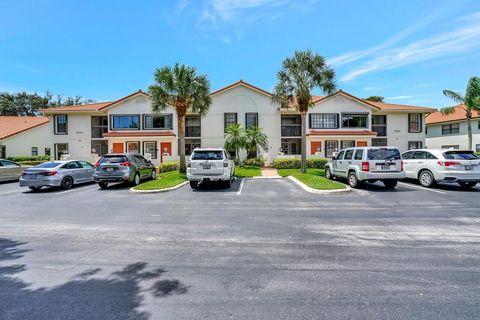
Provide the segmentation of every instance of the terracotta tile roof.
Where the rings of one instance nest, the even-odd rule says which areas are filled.
[[[419,106],[404,105],[398,104],[393,104],[389,103],[377,102],[368,101],[369,103],[374,105],[378,107],[382,110],[389,111],[413,111],[430,112],[434,112],[437,110],[429,107]]]
[[[171,131],[162,131],[150,132],[140,131],[142,132],[134,131],[136,132],[130,131],[110,131],[112,132],[104,133],[103,136],[106,137],[143,137],[164,136],[175,136],[175,133]]]
[[[3,139],[42,125],[48,123],[49,119],[46,117],[24,116],[0,116],[0,139]]]
[[[110,102],[103,106],[98,109],[101,110],[109,107],[113,105],[126,100],[140,94],[148,96],[148,94],[143,91],[139,89],[139,90],[135,92],[117,100]]]
[[[271,97],[272,93],[265,90],[251,84],[242,80],[239,80],[239,81],[219,89],[209,94],[212,96],[232,88],[237,86],[242,85],[250,88],[254,90],[262,93]]]
[[[445,122],[457,121],[466,120],[466,111],[465,106],[464,104],[460,104],[453,107],[455,109],[454,113],[448,115],[444,115],[439,111],[432,113],[426,117],[426,124],[433,124]],[[474,118],[478,118],[480,117],[480,113],[475,111],[472,112],[472,117]]]
[[[377,134],[378,133],[368,130],[309,130],[311,131],[307,132],[307,136],[359,136],[376,136]]]
[[[59,112],[69,112],[94,111],[98,111],[102,109],[104,107],[110,104],[112,102],[102,102],[98,103],[80,105],[66,106],[60,107],[56,107],[45,109],[39,110],[44,113]]]

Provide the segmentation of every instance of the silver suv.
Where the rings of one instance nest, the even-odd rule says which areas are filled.
[[[403,163],[399,150],[395,147],[359,147],[355,148],[350,148],[342,150],[327,163],[325,170],[325,176],[329,179],[333,179],[336,177],[347,178],[349,185],[353,188],[359,188],[362,182],[369,182],[373,183],[377,181],[382,181],[387,188],[394,188],[397,184],[398,180],[405,178],[405,173],[403,169]]]
[[[232,161],[229,154],[224,148],[195,148],[187,164],[187,177],[193,190],[197,187],[199,182],[206,181],[218,181],[223,183],[226,187],[230,188],[231,184],[234,179],[235,169],[235,165],[233,159]]]

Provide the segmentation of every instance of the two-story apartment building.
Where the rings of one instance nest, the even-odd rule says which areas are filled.
[[[461,104],[454,107],[454,112],[448,115],[444,115],[439,110],[427,116],[426,121],[427,129],[426,144],[428,148],[437,149],[441,148],[468,149],[467,123],[465,106]],[[480,114],[474,111],[472,115],[472,147],[475,152],[480,152]]]
[[[92,161],[99,155],[109,152],[137,152],[147,155],[156,163],[178,159],[178,142],[175,110],[170,107],[158,114],[152,114],[149,96],[141,90],[116,101],[84,105],[48,109],[43,111],[51,120],[51,141],[55,157],[67,154],[72,158],[87,159]],[[423,146],[425,141],[425,114],[435,111],[429,108],[370,102],[361,99],[340,90],[328,96],[313,98],[313,106],[308,113],[307,152],[311,157],[330,157],[335,150],[351,146],[375,146],[394,145],[404,150]],[[238,123],[245,127],[256,125],[262,128],[268,138],[269,150],[257,150],[257,155],[263,157],[269,162],[276,157],[295,157],[300,155],[301,128],[299,112],[292,108],[283,108],[271,102],[271,93],[246,82],[239,81],[216,91],[211,93],[212,101],[208,114],[202,118],[198,114],[190,113],[186,115],[186,151],[188,156],[195,147],[221,147],[224,143],[225,130],[230,124]]]

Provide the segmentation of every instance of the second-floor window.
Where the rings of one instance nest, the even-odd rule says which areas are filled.
[[[387,135],[387,122],[386,115],[372,115],[372,131],[376,132],[378,137],[386,137]]]
[[[188,137],[201,137],[201,121],[200,116],[186,116],[185,121],[185,136]]]
[[[111,124],[111,129],[118,130],[118,129],[122,130],[129,129],[136,129],[136,130],[140,129],[140,116],[138,115],[113,115],[111,119],[112,119]]]
[[[258,113],[246,113],[245,116],[245,128],[247,128],[247,129],[253,126],[258,126]]]
[[[61,134],[67,134],[68,132],[68,119],[67,115],[55,115],[54,118],[54,133],[58,135]]]
[[[452,124],[442,125],[442,135],[454,134],[458,134],[459,132],[459,123],[454,123],[456,124]]]
[[[309,125],[311,129],[334,129],[338,128],[338,114],[315,113],[314,113],[310,114],[309,115]]]
[[[408,132],[413,133],[418,133],[422,132],[422,114],[409,114],[408,117]]]
[[[95,116],[91,116],[91,134],[92,138],[103,138],[103,134],[107,132],[108,132],[108,117]]]
[[[342,116],[342,127],[347,128],[367,128],[368,126],[368,114],[360,113],[343,113]]]
[[[164,114],[160,115],[144,115],[144,123],[143,125],[144,129],[148,130],[153,129],[167,129],[171,130],[173,128],[172,119],[172,114]]]
[[[225,113],[224,116],[224,129],[225,133],[227,129],[230,125],[234,124],[237,124],[237,113]]]
[[[300,115],[282,115],[281,118],[281,136],[284,137],[297,137],[301,136],[301,119]]]

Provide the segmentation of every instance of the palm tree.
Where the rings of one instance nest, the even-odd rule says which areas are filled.
[[[256,146],[260,146],[263,150],[267,151],[269,146],[268,143],[268,139],[267,135],[263,132],[262,128],[257,127],[259,126],[254,125],[245,130],[246,141],[248,152],[248,157],[252,157],[254,158],[256,157],[255,150]]]
[[[240,164],[240,160],[239,151],[245,148],[247,144],[246,138],[245,131],[239,124],[232,124],[226,128],[225,141],[224,146],[226,150],[235,150],[236,154],[236,158]]]
[[[302,135],[301,144],[301,172],[306,173],[306,116],[308,109],[312,104],[311,91],[318,86],[323,92],[330,93],[335,90],[335,71],[330,66],[326,64],[325,58],[309,50],[307,51],[295,51],[293,58],[286,58],[282,64],[282,69],[277,72],[277,83],[274,88],[272,97],[272,101],[279,104],[283,107],[293,106],[300,112],[301,116]]]
[[[449,90],[444,90],[443,94],[456,102],[460,104],[464,104],[465,108],[465,112],[467,120],[468,134],[468,148],[472,151],[472,128],[471,124],[472,114],[473,111],[480,112],[480,77],[470,77],[466,90],[465,96],[463,96],[459,93]],[[455,112],[455,107],[447,107],[441,109],[442,114],[446,115],[451,114]]]
[[[201,75],[197,74],[196,68],[177,63],[173,67],[167,66],[157,69],[154,74],[155,83],[149,87],[149,91],[152,101],[152,108],[153,112],[157,112],[165,110],[169,106],[174,107],[177,113],[180,161],[179,172],[186,173],[185,148],[185,117],[187,110],[192,112],[199,113],[202,117],[207,113],[211,102],[211,98],[209,94],[210,89],[210,85],[206,75]]]

